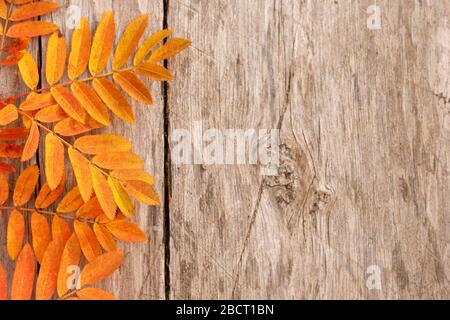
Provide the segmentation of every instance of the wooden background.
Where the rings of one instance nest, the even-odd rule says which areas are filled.
[[[152,84],[155,100],[154,108],[136,105],[137,123],[132,127],[116,120],[110,130],[132,138],[138,153],[146,159],[147,169],[156,176],[158,190],[165,203],[159,208],[138,207],[137,221],[149,235],[148,243],[125,246],[126,262],[114,276],[101,284],[123,299],[430,299],[449,298],[450,256],[449,144],[450,134],[450,2],[446,0],[356,1],[304,0],[57,0],[63,8],[44,18],[62,26],[62,34],[71,35],[71,11],[77,8],[93,22],[106,10],[116,10],[119,34],[132,18],[143,13],[151,13],[151,32],[167,26],[178,36],[192,39],[193,48],[168,63],[177,79],[168,85]],[[236,166],[174,165],[171,158],[172,134],[175,129],[192,129],[195,121],[203,121],[204,128],[247,129],[277,128],[281,130],[281,160],[278,177],[260,176],[258,166],[244,165]],[[1,95],[23,92],[24,88],[14,69],[1,69]],[[376,2],[383,16],[381,30],[367,28],[367,8]],[[373,265],[381,269],[381,290],[367,289],[368,268]],[[5,217],[1,216],[1,260],[8,262],[5,251]],[[37,58],[45,57],[46,38],[40,44],[34,42],[33,51]],[[44,163],[41,149],[38,164]]]

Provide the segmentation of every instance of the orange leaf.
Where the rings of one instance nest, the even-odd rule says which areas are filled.
[[[94,233],[90,227],[86,224],[79,221],[74,221],[74,229],[78,239],[82,251],[84,255],[87,259],[90,262],[94,261],[96,257],[100,256],[102,252],[101,247]]]
[[[146,172],[142,170],[114,170],[109,174],[113,177],[117,179],[122,181],[133,180],[145,182],[148,184],[153,185],[154,183],[154,178],[151,176]]]
[[[104,254],[98,257],[94,260],[85,266],[81,273],[81,285],[84,286],[94,284],[102,280],[110,275],[119,268],[123,260],[124,256],[124,252],[117,250],[119,251],[109,252]]]
[[[94,232],[100,244],[104,249],[105,251],[109,252],[114,251],[118,248],[116,248],[116,243],[110,231],[105,227],[96,223],[95,223],[93,227]]]
[[[66,221],[59,217],[55,216],[53,219],[52,224],[52,236],[53,240],[57,239],[61,239],[64,244],[69,238],[71,234],[71,232],[69,226]]]
[[[78,28],[74,30],[72,38],[72,49],[69,57],[68,74],[70,79],[73,80],[79,77],[85,71],[89,61],[89,56],[92,42],[92,38],[89,24],[87,19],[88,18],[84,17],[80,20],[80,24]]]
[[[24,237],[25,222],[22,213],[15,209],[14,209],[11,214],[8,221],[7,234],[7,249],[8,253],[12,260],[15,260],[19,254],[22,248]]]
[[[22,5],[30,2],[34,0],[8,0],[9,3],[12,3],[18,5]]]
[[[15,52],[11,54],[4,57],[0,59],[0,65],[6,66],[10,66],[18,64],[21,59],[23,58],[24,54],[24,52]],[[2,33],[2,26],[0,22],[0,36]]]
[[[65,246],[62,256],[59,269],[57,280],[57,291],[60,298],[69,290],[74,288],[71,286],[77,283],[68,285],[68,279],[72,271],[69,269],[73,266],[77,266],[79,264],[81,257],[81,251],[78,239],[74,232],[70,237]]]
[[[95,78],[93,81],[93,86],[97,93],[101,98],[110,110],[120,118],[130,123],[134,123],[134,116],[131,105],[128,102],[120,90],[110,81],[106,79],[102,78]]]
[[[60,183],[56,189],[55,190],[51,190],[47,182],[44,185],[41,189],[35,202],[35,207],[39,209],[43,209],[47,208],[51,205],[57,200],[64,190],[64,179],[62,179]]]
[[[64,110],[57,104],[43,108],[35,115],[35,119],[41,122],[46,123],[51,123],[63,120],[67,118],[68,116]]]
[[[106,12],[103,17],[99,24],[93,40],[89,62],[89,69],[92,75],[96,75],[105,69],[112,51],[115,35],[115,24],[113,12]]]
[[[54,239],[48,246],[43,257],[42,262],[36,284],[36,300],[47,300],[51,299],[55,291],[57,284],[57,278],[62,254],[64,247],[63,242],[59,239]]]
[[[179,38],[175,38],[169,40],[162,46],[157,49],[151,56],[149,61],[156,62],[164,60],[174,56],[175,55],[180,52],[189,47],[192,43],[191,41],[185,39]]]
[[[27,98],[20,106],[21,109],[30,111],[32,110],[36,110],[54,105],[56,104],[56,102],[51,93],[40,94],[32,93]]]
[[[10,104],[0,110],[0,125],[6,125],[18,119],[18,115],[17,108],[12,104]]]
[[[105,106],[94,90],[87,84],[83,82],[76,82],[71,85],[72,92],[75,96],[83,107],[91,117],[100,123],[106,126],[110,124],[110,118],[107,110]]]
[[[112,191],[107,182],[105,177],[95,166],[91,165],[90,168],[93,183],[93,187],[96,195],[101,206],[106,215],[112,220],[114,219],[116,213],[116,209],[117,209],[116,205]]]
[[[166,38],[170,35],[172,34],[172,30],[166,29],[158,32],[149,37],[141,46],[137,52],[134,59],[134,65],[136,66],[140,64],[150,52],[156,44]]]
[[[11,300],[30,300],[32,293],[34,285],[35,270],[36,270],[35,260],[31,246],[27,243],[22,250],[19,256],[16,264],[15,271],[13,277],[11,289]]]
[[[29,133],[29,130],[25,128],[6,128],[8,129],[4,129],[0,130],[0,140],[7,141],[12,141],[19,140],[23,139],[27,137]]]
[[[77,182],[79,190],[83,200],[86,202],[90,199],[93,191],[92,182],[89,166],[89,161],[82,155],[76,150],[72,146],[68,150],[69,157],[72,165]]]
[[[94,155],[103,153],[108,152],[125,152],[131,150],[132,146],[130,142],[122,136],[107,134],[102,134],[98,135],[91,135],[82,137],[77,139],[74,144],[75,148],[86,154]]]
[[[76,216],[79,218],[89,219],[93,219],[103,214],[104,214],[104,212],[100,205],[99,201],[98,201],[97,197],[94,196],[82,206],[77,210]]]
[[[8,8],[5,2],[5,0],[0,0],[0,18],[5,19],[6,21],[8,14]]]
[[[73,136],[88,132],[99,128],[103,126],[90,117],[87,117],[86,124],[83,124],[71,118],[67,118],[57,123],[54,128],[55,133],[64,136]]]
[[[72,93],[65,87],[60,85],[61,86],[52,87],[51,92],[54,98],[57,102],[68,115],[72,118],[84,124],[86,121],[86,114],[84,110],[78,101]]]
[[[150,79],[158,81],[168,81],[173,80],[173,77],[169,70],[162,66],[155,64],[151,62],[147,62],[135,68],[136,72]]]
[[[95,288],[86,288],[76,292],[77,296],[82,300],[116,300],[116,298],[111,294],[101,289]]]
[[[14,173],[16,171],[15,168],[8,164],[1,162],[0,163],[0,173],[7,174]]]
[[[57,31],[50,36],[48,44],[46,59],[46,72],[47,82],[52,85],[58,82],[62,77],[64,73],[66,60],[67,50],[66,42],[64,37],[59,37]]]
[[[51,240],[50,228],[46,217],[39,213],[35,211],[32,215],[31,220],[31,228],[33,243],[33,247],[36,258],[40,264],[41,263],[45,252]]]
[[[58,186],[63,178],[64,172],[64,146],[60,140],[52,133],[48,133],[45,140],[46,147],[45,150],[45,168],[47,180],[50,189],[55,190]]]
[[[3,266],[0,262],[0,301],[2,300],[6,300],[7,298],[7,279],[5,271]]]
[[[137,101],[143,103],[148,104],[152,104],[153,100],[150,92],[147,88],[145,84],[130,71],[126,71],[119,73],[114,73],[113,77],[116,83],[126,92],[133,98]]]
[[[138,181],[128,181],[121,183],[123,187],[128,194],[137,200],[145,204],[149,205],[156,206],[160,205],[160,200],[156,192],[151,185],[144,182]]]
[[[136,48],[138,44],[140,39],[145,31],[148,25],[148,13],[133,20],[126,28],[123,35],[118,44],[115,52],[112,64],[114,70],[121,68],[128,60]]]
[[[35,165],[33,165],[24,170],[20,175],[16,182],[14,192],[13,199],[15,206],[19,206],[23,205],[29,201],[34,191],[38,181],[39,177],[39,168]]]
[[[11,14],[10,19],[12,21],[19,21],[26,20],[46,14],[58,9],[60,5],[51,1],[39,1],[41,2],[36,2],[25,5],[18,8]]]
[[[9,186],[8,181],[6,177],[3,173],[0,173],[0,205],[2,205],[8,200],[9,194]]]
[[[146,242],[147,238],[146,234],[135,224],[131,222],[123,220],[116,220],[106,224],[106,226],[111,232],[114,236],[120,240],[128,242]]]
[[[92,160],[93,163],[98,166],[107,169],[115,170],[116,169],[143,169],[144,163],[142,159],[137,155],[131,152],[112,152],[106,153],[96,155]]]
[[[82,198],[78,187],[74,187],[73,189],[69,191],[61,201],[58,206],[57,208],[57,212],[66,213],[72,212],[78,210],[84,203],[83,198]]]
[[[33,121],[31,125],[30,133],[24,147],[21,159],[22,162],[27,161],[31,159],[36,153],[38,148],[40,137],[39,129],[37,124]]]
[[[133,217],[133,213],[134,207],[128,195],[119,182],[115,178],[109,177],[108,177],[107,181],[113,193],[114,199],[117,205],[123,214],[124,214],[128,217]]]
[[[37,65],[32,55],[28,52],[24,52],[24,54],[22,58],[18,63],[19,70],[23,80],[27,86],[28,87],[33,90],[36,88],[39,83],[39,73]]]
[[[21,147],[18,145],[12,144],[0,143],[0,157],[9,158],[20,158],[22,153],[22,147]]]
[[[58,30],[58,26],[54,25],[53,23],[42,21],[28,21],[24,22],[18,23],[10,27],[6,35],[7,36],[12,38],[29,37],[29,38],[34,37],[46,35],[50,34]]]
[[[25,37],[21,38],[14,38],[10,40],[9,44],[8,44],[4,47],[3,51],[14,54],[19,52],[28,48],[29,43],[29,39]]]

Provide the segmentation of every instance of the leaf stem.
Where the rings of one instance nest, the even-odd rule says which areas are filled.
[[[46,215],[53,216],[57,216],[64,219],[71,220],[75,220],[84,222],[93,223],[93,222],[86,219],[81,220],[80,218],[74,216],[62,214],[61,213],[44,210],[39,209],[35,208],[28,208],[9,206],[0,206],[0,210],[18,210],[22,212],[37,212]]]
[[[2,51],[4,47],[4,44],[8,27],[10,20],[10,18],[14,4],[12,3],[11,3],[8,10],[7,16],[5,20],[5,24],[2,36],[1,42],[1,46],[0,47]]]

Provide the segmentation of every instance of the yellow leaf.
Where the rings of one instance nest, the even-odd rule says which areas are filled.
[[[48,223],[47,218],[41,214],[35,211],[32,215],[31,220],[31,227],[33,247],[35,255],[39,263],[41,263],[45,252],[47,247],[51,240],[51,236],[50,227]]]
[[[95,223],[93,227],[94,232],[100,244],[104,249],[105,251],[109,252],[114,251],[118,248],[116,248],[116,243],[110,231],[105,227],[96,223]]]
[[[136,66],[140,64],[147,56],[157,43],[163,40],[172,34],[172,30],[166,29],[164,29],[154,34],[147,39],[142,45],[137,52],[134,59],[134,65]]]
[[[110,124],[110,118],[107,110],[105,106],[94,90],[87,84],[83,82],[76,82],[71,85],[72,92],[90,116],[97,121],[102,124],[106,126]]]
[[[61,239],[54,239],[48,246],[43,257],[38,276],[36,284],[36,300],[47,300],[51,299],[56,289],[57,283],[57,278],[62,254],[64,247],[64,245]]]
[[[76,283],[68,283],[68,278],[72,276],[74,271],[70,269],[74,266],[78,266],[81,258],[81,250],[78,239],[74,232],[67,241],[65,245],[61,259],[60,265],[57,278],[57,291],[60,298],[70,289],[74,289],[72,286],[76,285]]]
[[[8,221],[7,232],[7,250],[9,255],[12,260],[16,259],[22,249],[23,242],[24,238],[24,234],[25,226],[24,218],[21,212],[15,209],[14,209],[11,214]]]
[[[34,166],[29,167],[22,172],[16,182],[14,192],[13,199],[15,206],[19,206],[23,205],[29,201],[31,197],[35,190],[39,177],[39,169],[36,165],[32,165]]]
[[[4,19],[6,20],[8,13],[8,8],[5,2],[5,0],[0,0],[0,18]]]
[[[89,64],[89,69],[92,75],[94,76],[103,71],[107,64],[113,47],[115,35],[115,24],[113,12],[106,12],[103,17],[99,24],[93,40],[92,47],[90,55]]]
[[[148,173],[143,170],[114,170],[109,174],[113,177],[119,180],[124,181],[133,180],[145,182],[150,185],[154,185],[154,178],[148,174]]]
[[[36,267],[35,260],[31,246],[27,243],[22,250],[18,258],[16,265],[15,271],[13,277],[11,289],[11,300],[30,300],[33,291],[35,274]]]
[[[76,150],[71,147],[68,150],[69,157],[72,165],[77,182],[79,190],[83,200],[86,202],[91,198],[93,190],[91,176],[89,166],[89,161],[84,157]]]
[[[132,146],[130,142],[122,136],[107,134],[103,134],[99,135],[91,135],[82,137],[76,140],[74,144],[75,148],[86,154],[94,155],[103,153],[108,152],[125,152],[131,150]]]
[[[17,8],[11,15],[10,18],[11,21],[19,21],[26,20],[46,14],[47,14],[59,8],[61,6],[54,2],[50,1],[40,1],[38,2],[30,3]]]
[[[149,61],[156,62],[158,62],[169,58],[172,57],[178,53],[189,47],[192,43],[191,41],[185,39],[179,38],[175,38],[169,40],[162,46],[157,49],[151,56]]]
[[[131,196],[137,200],[145,204],[149,205],[156,206],[160,205],[160,200],[156,192],[151,185],[144,182],[138,181],[127,181],[121,183],[126,192]]]
[[[40,136],[39,129],[35,121],[31,122],[31,127],[29,135],[24,147],[22,155],[21,161],[27,161],[31,159],[36,153],[38,148]]]
[[[102,251],[99,243],[94,233],[90,227],[86,224],[79,221],[74,221],[74,229],[76,234],[82,251],[84,255],[87,259],[90,262],[94,261],[97,257],[101,255]]]
[[[106,224],[106,226],[111,233],[118,239],[127,242],[143,242],[147,241],[147,237],[145,233],[135,224],[131,222],[123,220],[116,220]]]
[[[68,74],[71,81],[79,77],[85,71],[89,61],[89,56],[92,42],[92,38],[89,24],[87,19],[88,18],[84,17],[80,20],[80,24],[78,28],[73,31],[72,41],[71,52],[69,57]]]
[[[148,25],[148,13],[135,19],[129,24],[125,30],[123,35],[118,44],[115,52],[112,65],[114,70],[121,68],[128,60],[136,48],[138,44],[140,39],[145,31]]]
[[[110,275],[119,268],[122,262],[124,257],[124,253],[119,250],[118,251],[110,252],[104,254],[98,257],[85,266],[81,273],[81,286],[91,285],[96,283],[102,280]]]
[[[119,89],[110,81],[106,79],[102,78],[95,78],[93,81],[93,86],[95,90],[110,110],[120,118],[130,123],[134,123],[134,115],[131,106],[126,99]]]
[[[146,62],[135,68],[136,72],[150,79],[158,81],[168,81],[173,80],[173,77],[169,70],[162,66],[155,64],[152,62]]]
[[[10,27],[6,35],[7,37],[15,38],[28,37],[28,38],[46,35],[50,34],[58,30],[58,26],[54,25],[53,23],[42,21],[27,21],[25,22],[17,23]]]
[[[52,87],[50,91],[57,102],[68,115],[75,120],[81,122],[82,124],[86,123],[86,113],[78,101],[72,93],[68,89],[63,86],[59,85],[60,86]]]
[[[152,96],[150,92],[147,88],[145,84],[130,71],[126,71],[119,73],[114,73],[113,77],[116,83],[126,92],[133,98],[137,101],[143,103],[148,104],[152,104],[153,102]]]
[[[47,181],[49,186],[51,190],[55,190],[58,186],[63,178],[64,172],[64,164],[65,160],[64,153],[64,146],[57,136],[52,133],[48,133],[45,140],[46,147],[45,148],[45,165]]]
[[[14,121],[18,119],[18,113],[17,108],[12,104],[7,105],[7,106],[0,110],[0,125],[5,126],[3,125],[7,125]]]
[[[74,187],[73,189],[69,191],[61,201],[58,206],[57,208],[57,212],[64,213],[69,213],[78,210],[84,203],[83,198],[82,198],[78,187]]]
[[[117,180],[111,177],[108,177],[107,181],[113,193],[114,199],[117,205],[123,214],[124,214],[128,217],[133,217],[133,213],[134,207],[128,195],[120,184]]]
[[[114,170],[127,169],[143,169],[144,163],[142,159],[137,155],[131,152],[111,152],[109,153],[102,153],[97,155],[92,159],[92,163],[102,168]]]
[[[55,83],[59,82],[62,77],[64,73],[66,61],[67,49],[65,39],[64,37],[59,37],[57,31],[51,35],[48,43],[46,61],[46,73],[47,81],[50,85],[54,85]]]
[[[90,168],[93,183],[93,187],[96,195],[101,206],[106,215],[112,220],[115,218],[117,208],[112,191],[108,184],[104,175],[95,166],[91,165]]]

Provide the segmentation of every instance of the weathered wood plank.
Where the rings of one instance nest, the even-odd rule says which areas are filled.
[[[179,78],[169,86],[170,134],[176,129],[193,130],[195,121],[203,121],[203,128],[281,129],[280,166],[277,177],[260,177],[258,166],[173,165],[170,199],[170,298],[359,298],[448,298],[449,189],[448,170],[449,145],[448,100],[450,93],[449,69],[450,55],[448,43],[450,31],[446,22],[450,9],[448,1],[376,1],[382,13],[381,30],[367,28],[369,1],[189,1],[170,0],[169,26],[194,41],[194,48],[171,63]],[[371,264],[381,269],[381,290],[369,290],[366,285],[368,268]]]

